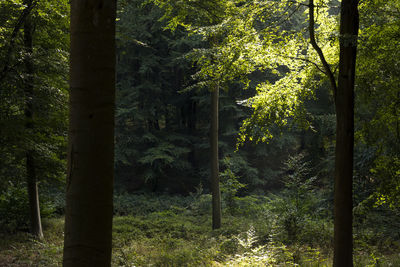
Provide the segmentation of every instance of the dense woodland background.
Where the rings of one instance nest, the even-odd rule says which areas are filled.
[[[119,0],[116,24],[117,64],[116,78],[113,266],[192,266],[207,265],[260,266],[269,265],[328,265],[332,258],[333,234],[333,189],[336,118],[333,94],[319,58],[308,41],[308,8],[303,1],[259,1],[221,1],[228,4],[223,11],[205,1],[193,1],[192,5],[175,1]],[[6,0],[0,3],[0,260],[12,266],[24,265],[55,266],[61,265],[63,221],[65,202],[68,112],[69,1]],[[358,266],[395,266],[399,264],[400,228],[399,216],[400,166],[400,19],[400,1],[371,0],[359,2],[360,22],[355,89],[353,196],[354,263]],[[222,227],[211,231],[210,150],[211,90],[219,86],[219,169],[222,204]],[[338,70],[338,19],[340,3],[336,1],[316,1],[316,36],[335,76]],[[43,230],[36,228],[38,240],[29,235],[36,185],[38,189]]]

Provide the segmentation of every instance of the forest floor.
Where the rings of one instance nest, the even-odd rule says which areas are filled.
[[[221,230],[211,230],[211,219],[208,214],[196,212],[192,209],[176,206],[171,206],[166,209],[153,211],[146,214],[115,215],[113,226],[113,251],[112,266],[331,266],[331,225],[318,223],[322,230],[311,229],[307,232],[308,240],[298,235],[295,241],[280,241],[285,239],[281,228],[268,218],[233,215],[225,215],[223,221]],[[27,233],[19,232],[12,234],[0,234],[0,266],[61,266],[62,259],[64,222],[63,217],[43,219],[44,240],[38,241]],[[354,258],[355,266],[400,266],[400,250],[397,241],[388,241],[384,244],[368,244],[363,241],[355,240]]]

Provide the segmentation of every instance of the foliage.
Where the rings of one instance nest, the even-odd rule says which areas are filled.
[[[280,4],[273,5],[271,16],[258,32],[263,43],[263,48],[260,52],[265,59],[274,59],[262,64],[274,74],[274,78],[257,84],[257,92],[255,96],[242,102],[253,109],[252,116],[243,122],[239,139],[239,144],[247,140],[259,142],[267,142],[273,137],[272,126],[276,125],[280,127],[291,125],[295,122],[306,129],[312,127],[309,120],[307,111],[304,106],[304,102],[314,97],[315,91],[323,85],[326,79],[317,54],[308,42],[307,9],[301,2],[281,1]],[[334,67],[337,63],[337,38],[334,34],[336,30],[336,15],[329,3],[322,1],[318,9],[316,34],[329,65]]]
[[[256,236],[253,228],[251,226],[250,229],[237,238],[238,241],[242,248],[242,252],[236,254],[225,263],[228,266],[273,266],[282,264],[285,266],[307,266],[310,264],[319,266],[320,264],[327,263],[327,259],[323,258],[323,257],[318,250],[307,247],[303,247],[293,250],[282,244],[277,244],[271,241],[265,245],[259,246],[256,245]]]
[[[19,20],[25,9],[21,1],[1,1],[0,6],[0,18],[2,22],[0,28],[0,57],[1,61],[0,120],[0,190],[6,190],[10,184],[20,184],[26,179],[25,164],[25,155],[27,150],[32,151],[36,162],[36,175],[42,183],[58,184],[64,180],[64,169],[66,153],[67,97],[68,56],[69,42],[68,32],[69,24],[69,6],[66,0],[61,1],[35,1],[30,14],[33,26],[33,50],[30,54],[23,44],[22,27],[17,27]],[[25,70],[23,62],[28,57],[32,59],[34,72],[33,77],[33,95],[26,95],[24,85],[29,75]],[[29,98],[33,104],[33,129],[28,129],[24,126],[29,122],[25,116],[26,103]]]
[[[6,191],[2,191],[0,195],[0,214],[2,214],[0,221],[1,228],[9,232],[13,232],[20,229],[29,229],[29,206],[27,193],[25,188],[22,188],[13,184],[11,184],[7,187]]]
[[[117,193],[114,196],[114,213],[119,216],[124,215],[133,215],[144,216],[157,211],[161,212],[176,207],[177,209],[181,209],[190,205],[193,199],[190,197],[167,196],[165,195],[157,196],[159,195],[139,194]]]
[[[192,67],[183,56],[189,49],[200,42],[194,37],[189,38],[183,29],[179,29],[173,32],[162,30],[165,24],[159,21],[163,13],[158,7],[144,1],[120,1],[118,9],[117,36],[118,51],[117,80],[116,141],[116,165],[117,181],[129,186],[138,187],[144,183],[152,190],[156,190],[159,186],[164,189],[169,185],[184,186],[178,177],[187,176],[197,176],[191,171],[192,163],[194,142],[199,139],[195,136],[197,104],[192,93],[178,93],[183,87],[192,71]],[[172,186],[171,191],[178,190]],[[174,180],[169,178],[179,176]]]
[[[29,234],[25,232],[18,232],[12,235],[0,233],[0,262],[6,266],[61,266],[63,246],[63,240],[64,222],[63,218],[53,218],[49,219],[45,219],[42,221],[44,233],[44,240],[38,241]]]
[[[222,200],[223,206],[225,203],[227,211],[231,213],[238,208],[236,202],[238,198],[237,194],[239,190],[247,186],[239,182],[238,178],[232,169],[233,169],[235,165],[238,166],[232,162],[231,158],[225,157],[222,162],[226,167],[225,171],[220,174],[221,188]]]
[[[311,237],[317,237],[316,233],[321,232],[318,227],[324,228],[324,222],[319,219],[327,216],[322,205],[322,199],[318,200],[321,195],[316,191],[315,182],[317,177],[310,177],[310,169],[309,162],[305,161],[305,154],[298,155],[289,157],[285,164],[285,177],[283,181],[285,188],[279,195],[273,195],[270,204],[274,212],[278,214],[278,224],[282,230],[283,237],[288,243],[302,241],[300,242],[314,243]],[[330,237],[322,235],[318,238],[326,238],[325,242],[330,242]],[[314,232],[309,236],[310,232]],[[317,243],[321,241],[319,239]]]
[[[114,197],[114,266],[121,266],[202,266],[323,265],[330,261],[332,246],[332,187],[335,122],[332,96],[318,56],[308,43],[306,1],[235,1],[120,0],[118,4],[117,35],[118,54],[116,120],[116,189]],[[33,54],[29,54],[23,46],[22,29],[18,29],[13,40],[12,32],[25,7],[21,1],[9,0],[0,2],[0,72],[7,63],[8,70],[0,75],[0,227],[8,233],[0,233],[0,262],[30,265],[60,266],[62,247],[62,219],[44,219],[45,241],[36,243],[28,234],[17,232],[27,228],[28,203],[25,188],[25,150],[34,150],[40,184],[42,215],[49,217],[62,214],[64,209],[63,194],[58,192],[64,176],[67,114],[68,6],[66,1],[38,1],[32,10],[32,17],[35,25]],[[399,2],[395,0],[360,1],[361,27],[358,48],[356,92],[356,136],[354,182],[354,212],[355,266],[399,265],[399,171],[400,167],[399,108]],[[222,230],[210,231],[211,196],[208,189],[208,167],[209,91],[217,85],[224,89],[220,97],[220,148],[221,183],[224,219]],[[317,3],[315,31],[318,42],[335,76],[338,64],[338,14],[337,1],[322,0]],[[27,97],[23,89],[26,74],[22,63],[26,57],[32,57],[35,67],[34,82],[34,128],[27,132],[24,110]],[[237,135],[242,146],[234,153]],[[246,141],[269,141],[255,145]]]
[[[400,153],[399,103],[400,95],[398,78],[400,71],[398,64],[400,57],[397,47],[397,37],[400,31],[400,25],[397,19],[399,12],[399,1],[368,1],[360,5],[361,25],[360,40],[357,69],[359,74],[357,78],[356,118],[357,128],[356,137],[360,147],[366,148],[361,153],[369,155],[372,162],[365,168],[371,172],[363,173],[363,177],[377,189],[374,193],[377,203],[382,204],[386,202],[393,206],[398,206],[399,157]]]
[[[168,23],[160,19],[169,12],[145,1],[119,1],[119,18],[117,24],[118,61],[117,78],[116,142],[116,172],[117,188],[130,191],[139,189],[187,194],[194,191],[196,186],[200,183],[208,185],[209,144],[207,136],[209,129],[209,88],[204,86],[205,79],[201,78],[200,59],[202,52],[206,53],[205,60],[214,53],[202,35],[180,27],[175,27],[174,31],[165,28]],[[235,103],[242,94],[239,84],[232,84],[229,92],[222,92],[220,99],[220,117],[224,122],[220,128],[220,150],[222,155],[232,155],[238,126],[238,120],[245,116],[244,108]],[[238,170],[243,180],[252,184],[260,180],[259,175],[246,159],[248,155],[238,152],[234,159],[241,164],[241,170]],[[225,54],[220,56],[225,59]]]
[[[257,1],[238,2],[234,1],[218,1],[212,4],[206,2],[200,6],[200,11],[194,14],[192,8],[197,6],[196,2],[192,3],[179,3],[175,1],[154,1],[166,10],[164,18],[168,19],[172,28],[176,25],[183,25],[192,33],[201,35],[208,44],[208,48],[195,49],[190,53],[191,57],[199,66],[199,70],[194,77],[198,80],[198,84],[212,89],[217,84],[228,89],[232,83],[240,81],[246,89],[250,84],[249,75],[258,71],[264,72],[264,79],[255,84],[256,94],[253,98],[239,99],[238,103],[253,109],[252,115],[244,120],[238,140],[242,145],[246,140],[267,141],[272,138],[271,125],[284,126],[291,123],[293,117],[305,127],[310,127],[303,104],[305,100],[313,96],[315,90],[322,84],[324,76],[317,73],[323,69],[320,65],[318,56],[308,43],[308,32],[306,27],[305,6],[302,2],[284,1],[261,2]],[[337,44],[339,40],[333,34],[336,30],[336,13],[331,6],[330,1],[321,1],[318,11],[317,22],[319,26],[315,31],[330,65],[336,65]],[[221,8],[226,11],[218,16],[213,16],[214,20],[202,20],[196,19],[198,14],[213,15]]]
[[[281,214],[274,210],[275,203],[266,198],[257,203],[249,202],[249,209],[252,204],[260,208],[252,214],[242,215],[236,212],[234,217],[228,214],[223,218],[224,228],[214,231],[209,228],[211,218],[209,213],[199,213],[195,206],[199,206],[202,201],[201,195],[184,197],[179,197],[164,195],[126,195],[122,197],[137,205],[135,209],[123,216],[115,215],[113,225],[113,253],[112,266],[194,266],[266,266],[273,265],[296,266],[328,266],[331,259],[332,242],[321,237],[332,235],[332,222],[326,217],[310,220],[303,230],[308,238],[299,238],[294,242],[289,242],[279,233],[284,226],[280,218]],[[62,266],[63,218],[50,218],[43,221],[45,239],[41,242],[35,241],[28,233],[18,232],[12,235],[0,233],[0,261],[5,264],[28,265]],[[385,266],[396,265],[399,261],[396,245],[399,238],[394,235],[398,229],[397,221],[398,215],[381,210],[365,211],[365,219],[370,222],[356,225],[355,240],[355,266],[366,266],[379,263]],[[381,233],[381,225],[389,225],[384,239]],[[143,213],[139,208],[144,207]]]
[[[29,229],[29,204],[27,191],[25,183],[19,184],[15,184],[9,181],[9,184],[4,190],[0,191],[0,228],[2,232],[14,233],[18,231],[25,230]],[[43,195],[40,199],[41,203],[40,207],[41,217],[44,218],[52,217],[56,211],[56,207],[52,198]]]

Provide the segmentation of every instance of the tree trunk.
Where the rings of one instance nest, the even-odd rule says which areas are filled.
[[[318,53],[330,82],[334,96],[336,112],[336,137],[335,160],[334,212],[334,255],[333,266],[338,267],[342,267],[353,266],[352,253],[353,253],[352,220],[352,194],[353,172],[354,134],[354,93],[355,73],[357,46],[357,41],[359,25],[358,8],[358,0],[341,0],[340,37],[339,73],[337,86],[333,73],[322,52],[316,41],[314,31],[314,0],[309,0],[310,16],[310,36],[311,44]]]
[[[195,136],[196,136],[196,128],[197,112],[196,114],[197,104],[195,100],[190,99],[190,104],[188,122],[188,131],[190,135]],[[191,142],[190,148],[190,152],[188,155],[188,161],[190,162],[192,170],[196,170],[198,166],[197,167],[196,148],[194,142]]]
[[[219,88],[217,84],[211,94],[211,119],[210,134],[211,168],[211,180],[212,202],[212,228],[217,229],[221,227],[221,200],[219,184],[219,170],[218,147],[218,124],[219,126],[218,118],[218,114],[219,110],[218,106],[219,98]]]
[[[30,135],[33,128],[33,113],[34,85],[34,68],[32,59],[33,47],[33,41],[32,37],[33,31],[31,15],[29,13],[25,20],[23,30],[23,35],[25,52],[24,63],[26,71],[25,85],[24,86],[26,103],[24,112],[26,121],[25,127],[27,130],[27,134]],[[29,202],[30,218],[30,232],[39,239],[43,238],[40,212],[38,188],[35,167],[33,148],[29,145],[26,152],[26,163],[27,189]],[[24,3],[29,6],[32,4],[32,1],[25,1]]]
[[[65,233],[63,263],[64,267],[97,266],[111,266],[112,230],[113,197],[114,155],[114,116],[115,94],[115,28],[116,0],[71,0],[71,43],[70,66],[70,114],[69,118],[68,161],[66,199]]]
[[[340,33],[340,49],[338,86],[335,96],[336,116],[337,120],[336,137],[335,164],[334,212],[334,258],[333,265],[339,267],[353,266],[352,254],[353,250],[352,223],[352,190],[353,168],[354,128],[354,88],[358,29],[359,25],[358,16],[358,0],[343,0],[341,4]]]

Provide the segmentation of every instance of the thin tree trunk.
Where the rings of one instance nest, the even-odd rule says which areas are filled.
[[[353,251],[352,222],[352,192],[353,170],[354,127],[354,93],[355,73],[357,46],[357,40],[359,23],[358,18],[358,0],[343,0],[341,4],[340,33],[340,55],[338,85],[335,97],[336,115],[337,120],[336,133],[335,168],[334,210],[334,258],[333,265],[337,267],[342,267],[353,266],[353,262],[352,255]]]
[[[340,35],[339,75],[337,87],[334,76],[329,65],[325,59],[321,49],[316,42],[314,31],[314,0],[309,0],[310,16],[310,36],[311,44],[317,52],[323,64],[326,74],[330,81],[334,96],[336,112],[336,136],[335,159],[334,213],[334,255],[333,266],[338,267],[344,267],[353,266],[353,262],[352,255],[353,251],[352,220],[353,220],[352,209],[353,158],[354,152],[354,92],[358,29],[359,29],[358,0],[341,0]]]
[[[189,114],[188,119],[188,131],[190,135],[195,136],[196,132],[196,115],[197,117],[196,110],[197,103],[193,100],[190,100]],[[196,149],[194,143],[191,143],[190,147],[191,150],[189,154],[188,155],[188,160],[190,163],[192,167],[192,169],[196,169],[197,168]]]
[[[219,182],[219,170],[218,147],[218,130],[219,126],[218,115],[219,110],[218,106],[219,98],[219,87],[217,84],[211,94],[211,120],[210,135],[211,157],[211,180],[212,202],[212,228],[217,229],[221,227],[221,200]]]
[[[32,20],[29,14],[25,19],[23,31],[25,53],[24,63],[26,71],[25,88],[25,93],[26,103],[25,108],[26,128],[29,135],[33,128],[33,113],[34,85],[34,68],[32,60],[33,46],[33,41],[32,36],[33,32],[32,25]],[[26,164],[27,186],[28,195],[30,210],[30,232],[39,239],[43,239],[40,211],[38,190],[36,173],[35,168],[33,147],[28,147],[26,154]],[[25,1],[25,4],[30,5],[32,1]]]
[[[38,187],[36,177],[34,160],[32,151],[28,151],[26,154],[26,160],[27,182],[28,196],[29,200],[30,210],[30,229],[31,233],[39,239],[41,239],[44,237],[43,234],[41,220],[39,200]]]
[[[71,0],[71,43],[70,66],[70,103],[67,184],[66,197],[65,233],[63,263],[65,267],[95,266],[99,267],[111,265],[112,233],[114,160],[114,116],[115,94],[115,28],[116,0]]]

